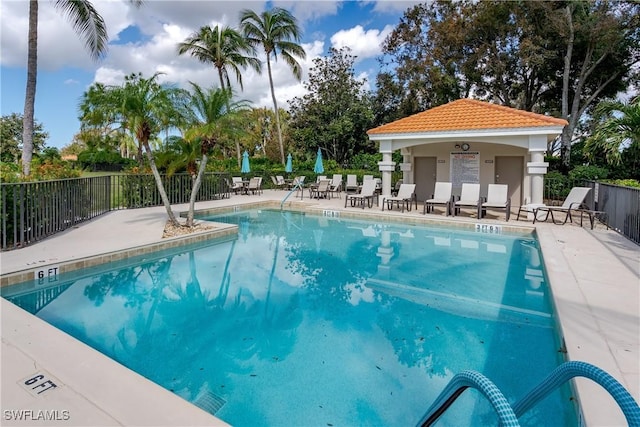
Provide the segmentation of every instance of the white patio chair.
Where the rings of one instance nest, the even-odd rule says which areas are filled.
[[[476,212],[479,219],[480,207],[481,203],[480,192],[480,184],[476,183],[462,183],[462,186],[460,198],[453,204],[454,215],[459,215],[461,208],[465,208],[472,207],[476,209]]]
[[[337,194],[339,198],[341,198],[342,184],[342,174],[334,174],[330,185],[330,193],[332,194],[336,193]]]
[[[402,213],[405,209],[405,204],[408,211],[412,210],[411,209],[411,203],[415,201],[415,206],[417,210],[417,201],[415,191],[415,184],[401,184],[398,192],[397,196],[384,197],[382,201],[382,209],[384,212],[385,202],[387,202],[387,206],[389,210],[391,210],[395,201],[397,207],[400,208],[400,203],[402,203]]]
[[[481,206],[481,217],[484,217],[487,209],[504,209],[505,211],[506,221],[509,221],[510,216],[511,202],[508,193],[508,185],[502,184],[489,184],[488,189],[487,200]]]
[[[309,188],[310,194],[310,198],[327,198],[330,194],[330,188],[331,180],[325,179],[320,181],[317,185]]]
[[[240,193],[238,192],[243,192],[244,188],[244,184],[242,178],[243,177],[232,177],[232,183],[231,190],[236,194]]]
[[[254,177],[252,178],[251,178],[248,184],[246,191],[247,195],[250,192],[255,195],[256,194],[261,194],[262,192],[261,185],[262,181],[262,177]]]
[[[349,191],[357,192],[358,190],[357,176],[354,174],[348,174],[347,177],[345,188],[345,192],[351,192]]]
[[[534,209],[533,214],[533,223],[535,223],[538,218],[538,213],[546,212],[546,214],[541,221],[546,221],[550,215],[554,224],[565,224],[568,220],[572,222],[571,211],[577,211],[583,208],[585,199],[591,188],[589,187],[573,187],[561,206],[541,206]],[[566,218],[561,222],[556,222],[554,216],[554,212],[559,213],[564,213]]]
[[[452,182],[436,182],[435,186],[434,193],[431,199],[427,199],[424,203],[423,215],[424,214],[435,211],[434,210],[435,205],[441,205],[445,206],[446,217],[451,214],[452,204]]]
[[[351,206],[355,206],[358,204],[364,209],[365,201],[370,209],[372,207],[373,199],[376,198],[376,204],[378,204],[378,200],[376,190],[376,184],[375,180],[371,179],[363,182],[362,188],[360,194],[347,194],[345,197],[345,207],[347,207],[348,201],[351,201]]]

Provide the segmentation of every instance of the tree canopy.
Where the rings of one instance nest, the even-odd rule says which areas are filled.
[[[16,162],[20,157],[23,144],[23,118],[22,114],[14,113],[0,117],[0,161],[5,162]],[[49,136],[41,123],[35,122],[33,128],[33,152],[38,152],[42,151]]]
[[[603,153],[607,164],[621,166],[623,159],[622,153],[635,154],[634,164],[638,164],[640,160],[637,155],[640,148],[640,96],[636,96],[633,100],[627,103],[619,101],[607,100],[601,102],[594,110],[594,118],[595,126],[593,132],[586,141],[584,148],[588,158],[594,161],[594,156]]]
[[[573,134],[583,116],[601,99],[613,96],[638,79],[637,63],[640,49],[639,7],[637,3],[605,1],[574,2],[482,1],[463,0],[458,2],[440,1],[417,5],[407,10],[397,26],[384,42],[380,61],[383,69],[377,80],[376,120],[403,117],[463,97],[469,96],[516,108],[562,117],[569,122],[562,136],[563,155],[568,156]]]
[[[370,96],[363,89],[364,81],[356,79],[353,67],[355,59],[348,48],[337,49],[331,48],[328,56],[313,59],[314,66],[310,69],[308,81],[304,85],[309,92],[301,98],[297,97],[290,101],[291,112],[290,133],[294,143],[309,152],[321,149],[328,159],[333,159],[342,164],[359,152],[373,152],[376,146],[368,140],[366,131],[371,128],[373,121]]]

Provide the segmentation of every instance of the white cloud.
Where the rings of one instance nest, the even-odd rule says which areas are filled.
[[[126,74],[124,71],[107,67],[100,67],[95,74],[95,81],[100,82],[106,85],[118,85],[122,83]]]
[[[349,47],[353,55],[357,56],[356,61],[361,61],[368,58],[373,58],[381,53],[381,44],[387,36],[393,30],[392,26],[388,25],[381,31],[377,29],[372,29],[365,31],[362,26],[356,25],[355,27],[345,30],[340,30],[331,37],[332,46],[337,49],[344,47]]]
[[[39,1],[39,15],[38,64],[39,72],[80,69],[86,73],[64,73],[60,80],[70,89],[79,82],[84,85],[91,81],[117,85],[122,83],[126,75],[140,72],[147,78],[157,72],[165,73],[159,81],[174,83],[186,89],[190,80],[206,88],[219,85],[217,71],[209,64],[203,64],[188,55],[178,56],[176,46],[204,25],[227,25],[238,28],[240,12],[244,9],[252,9],[259,13],[269,6],[285,7],[298,19],[303,31],[306,59],[301,60],[303,81],[307,79],[313,59],[325,54],[326,48],[348,46],[356,57],[360,68],[366,66],[361,61],[377,56],[380,51],[380,44],[391,30],[389,26],[379,29],[373,29],[371,17],[386,10],[392,10],[399,5],[376,3],[374,12],[357,16],[357,26],[332,33],[334,28],[340,28],[342,2],[318,0],[230,1],[212,1],[190,0],[174,1],[148,0],[136,9],[126,0],[93,0],[93,4],[105,21],[110,39],[109,49],[105,58],[98,62],[92,61],[88,52],[68,21],[53,5],[54,1]],[[26,68],[29,2],[23,0],[0,0],[0,51],[0,62],[2,66]],[[273,107],[266,64],[262,73],[258,74],[250,68],[242,72],[244,87],[242,93],[231,75],[237,98],[251,101],[255,107]],[[303,84],[295,79],[288,65],[281,60],[272,64],[276,99],[280,108],[288,108],[288,100],[306,94]],[[45,100],[48,92],[45,88],[38,93],[37,105],[42,116],[47,104]],[[74,120],[77,99],[67,100],[70,120]],[[19,107],[8,106],[9,110],[20,108],[24,98],[23,93],[11,101]],[[319,27],[317,22],[329,16],[332,25]],[[375,74],[374,68],[365,72],[359,71],[359,78]],[[64,133],[74,126],[76,122],[64,126]],[[49,123],[57,123],[58,119],[49,119]],[[408,6],[404,1],[402,9]],[[45,79],[40,79],[39,87]]]
[[[376,1],[373,10],[374,12],[383,13],[402,13],[408,9],[416,5],[425,2],[423,1],[394,0],[379,0],[381,1]]]
[[[8,1],[2,1],[0,4],[0,27],[1,31],[0,44],[0,49],[2,53],[0,56],[0,63],[4,66],[26,66],[27,39],[28,19],[28,2]]]
[[[157,72],[166,73],[158,79],[162,82],[170,82],[187,89],[189,80],[204,87],[219,86],[218,73],[211,64],[203,64],[188,55],[177,56],[176,46],[190,35],[192,29],[173,24],[163,24],[157,33],[145,42],[112,46],[108,57],[96,71],[94,81],[106,84],[121,84],[126,74],[141,72],[146,78]],[[266,106],[271,108],[272,102],[265,59],[262,57],[264,72],[260,75],[250,68],[243,72],[244,91],[241,92],[239,86],[231,76],[237,98],[249,100],[257,107]],[[287,101],[295,96],[301,96],[306,92],[301,82],[296,81],[288,65],[282,59],[274,63],[272,57],[272,71],[277,102],[280,107],[287,108]],[[324,50],[324,43],[319,40],[309,44],[302,44],[308,56],[301,61],[304,79],[307,75],[313,59],[321,55]]]
[[[340,7],[340,2],[336,1],[320,0],[278,0],[273,1],[273,5],[287,10],[304,26],[304,22],[324,18],[322,17],[337,15]]]
[[[40,69],[48,71],[57,70],[63,67],[76,67],[84,69],[90,69],[96,66],[83,42],[75,32],[67,17],[49,1],[40,1],[38,12],[38,65]],[[2,54],[1,62],[3,66],[25,66],[27,57],[27,45],[29,2],[23,1],[2,1],[1,6],[0,23],[2,30],[1,44]],[[96,2],[95,6],[105,21],[110,37],[125,28],[131,23],[125,19],[127,8],[122,2]]]

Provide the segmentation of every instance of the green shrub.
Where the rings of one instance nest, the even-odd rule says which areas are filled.
[[[20,180],[21,169],[19,165],[15,163],[11,162],[0,162],[0,182],[5,183],[19,182]]]
[[[570,190],[569,181],[568,177],[564,175],[558,171],[550,171],[545,175],[544,186],[544,198],[550,200],[560,200],[564,199]]]
[[[117,152],[104,150],[86,150],[78,154],[78,164],[83,168],[89,167],[98,169],[106,167],[109,169],[121,169],[126,167],[130,167],[136,164],[135,160],[124,158]]]
[[[609,176],[609,172],[607,168],[590,165],[586,166],[582,166],[578,166],[573,169],[569,171],[568,176],[570,180],[577,184],[582,185],[584,181],[593,181],[605,179]]]
[[[623,186],[627,187],[640,188],[640,181],[633,179],[616,179],[612,180],[603,180],[603,182],[609,183],[615,185]]]
[[[382,153],[367,154],[369,153],[362,153],[353,156],[349,162],[349,167],[352,169],[360,169],[370,171],[378,171],[378,162],[382,161]]]

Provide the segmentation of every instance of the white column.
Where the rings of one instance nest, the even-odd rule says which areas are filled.
[[[544,151],[530,151],[531,162],[527,162],[527,167],[530,178],[530,189],[531,199],[529,202],[530,210],[529,219],[532,219],[532,212],[533,208],[543,205],[544,189],[544,175],[547,173],[548,163],[544,161]]]
[[[379,170],[382,176],[382,196],[391,196],[391,189],[392,173],[395,169],[395,162],[392,161],[392,154],[389,150],[389,152],[382,152],[382,161],[378,162]]]
[[[391,246],[391,233],[387,230],[383,230],[381,233],[381,246],[378,247],[377,255],[380,259],[380,263],[378,266],[378,275],[382,278],[390,278],[390,267],[389,262],[394,254],[394,250]]]
[[[414,183],[413,180],[411,158],[411,153],[406,149],[402,149],[401,152],[403,157],[403,161],[400,165],[400,169],[403,173],[403,183],[412,184]]]

